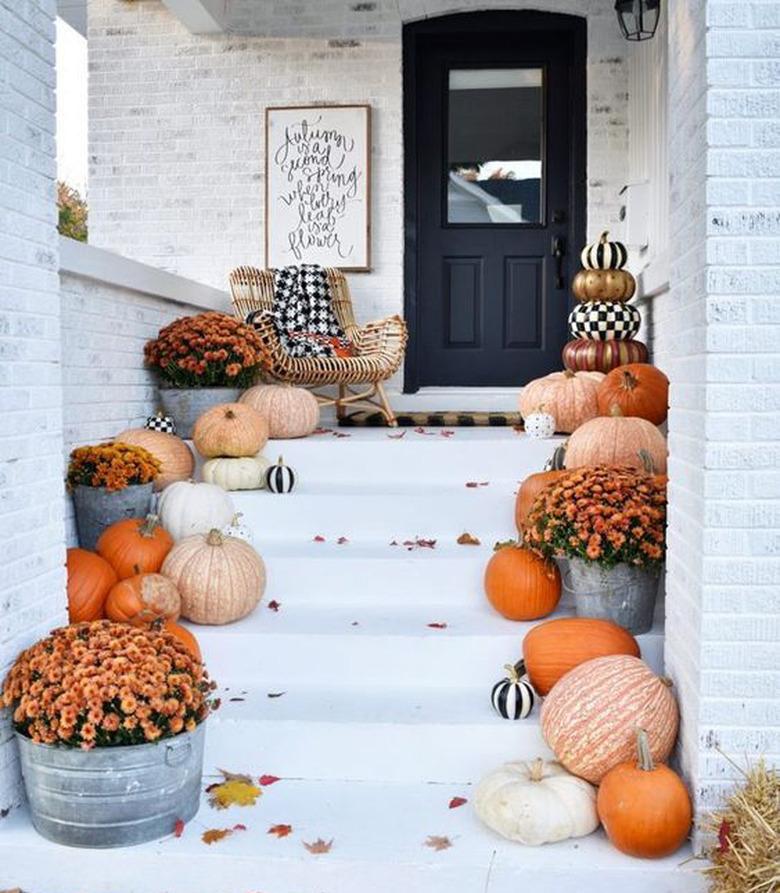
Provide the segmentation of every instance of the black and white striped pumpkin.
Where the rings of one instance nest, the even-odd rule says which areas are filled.
[[[172,417],[164,415],[162,411],[159,410],[147,418],[144,427],[150,430],[171,434],[176,434],[176,429],[175,422]]]
[[[623,340],[630,340],[638,333],[641,322],[640,312],[631,305],[624,302],[587,302],[576,305],[568,316],[568,323],[573,337],[577,339],[587,339],[596,341]]]
[[[283,463],[283,457],[279,457],[277,463],[268,468],[265,475],[266,486],[269,491],[276,494],[283,494],[290,493],[293,489],[296,483],[296,474],[293,469]]]
[[[524,719],[531,713],[536,696],[531,684],[526,680],[524,663],[521,659],[516,665],[509,664],[505,665],[508,675],[493,687],[491,695],[491,702],[494,709],[502,718],[514,720]]]
[[[622,269],[628,260],[627,248],[622,242],[608,241],[608,231],[604,231],[597,242],[585,246],[581,253],[581,263],[587,269]]]

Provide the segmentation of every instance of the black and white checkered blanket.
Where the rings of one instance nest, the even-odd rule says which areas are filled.
[[[282,347],[292,357],[333,356],[340,343],[348,343],[333,310],[329,281],[325,269],[318,265],[289,266],[274,270],[274,305],[272,313]],[[263,311],[255,311],[246,318],[250,325]]]

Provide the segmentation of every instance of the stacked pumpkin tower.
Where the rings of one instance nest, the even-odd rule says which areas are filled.
[[[594,371],[606,373],[619,366],[631,363],[647,363],[649,354],[644,343],[635,339],[641,323],[639,311],[628,302],[636,291],[636,282],[632,274],[624,268],[628,258],[626,246],[622,243],[609,240],[605,230],[596,243],[586,245],[581,254],[583,269],[578,272],[572,283],[573,296],[579,301],[569,315],[568,322],[573,339],[565,345],[562,354],[564,365],[570,371]]]

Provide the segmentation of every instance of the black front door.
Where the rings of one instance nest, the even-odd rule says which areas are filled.
[[[406,304],[411,336],[406,372],[406,390],[428,385],[473,386],[520,386],[531,379],[561,367],[560,353],[567,336],[566,318],[570,308],[569,285],[578,248],[584,237],[584,138],[585,22],[575,17],[518,12],[457,15],[412,25],[405,28],[406,260]]]

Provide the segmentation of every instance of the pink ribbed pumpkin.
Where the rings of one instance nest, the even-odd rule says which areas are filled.
[[[575,372],[567,370],[560,372],[554,372],[543,377],[532,381],[523,387],[519,402],[520,412],[524,418],[541,408],[555,417],[557,431],[571,433],[583,424],[599,415],[597,395],[599,387],[605,376],[600,372],[583,371]]]
[[[572,669],[555,684],[544,702],[541,713],[541,725],[543,736],[561,764],[572,773],[597,785],[606,773],[617,765],[632,759],[638,728],[646,729],[653,760],[664,763],[669,757],[677,735],[679,720],[678,708],[669,680],[660,678],[639,658],[627,655],[611,655],[590,660]]]
[[[269,426],[269,435],[271,439],[280,439],[295,438],[307,436],[315,430],[319,422],[319,403],[312,393],[305,389],[285,384],[273,385],[257,385],[244,392],[238,401],[248,405],[267,418]]]

